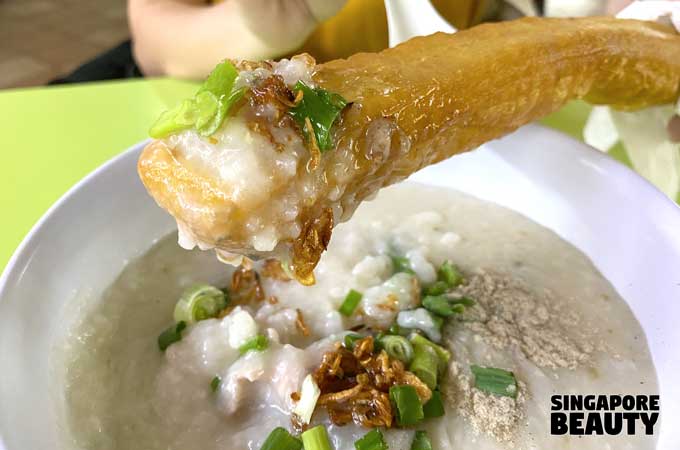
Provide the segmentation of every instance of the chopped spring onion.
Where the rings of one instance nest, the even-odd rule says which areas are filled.
[[[382,331],[379,331],[374,337],[374,352],[380,353],[378,352],[380,352],[384,349],[381,340],[386,334]]]
[[[298,418],[302,424],[308,424],[310,421],[315,408],[316,404],[321,392],[319,387],[311,374],[308,374],[304,379],[302,384],[300,398],[293,409],[293,412]]]
[[[228,60],[224,60],[215,66],[215,67],[202,84],[197,92],[198,93],[208,91],[212,93],[216,96],[231,92],[234,83],[238,75],[238,72],[235,66]]]
[[[210,385],[211,389],[212,392],[216,392],[218,389],[221,383],[221,379],[219,376],[215,376],[211,381]]]
[[[348,317],[351,316],[363,297],[361,293],[353,289],[351,289],[346,296],[344,300],[339,309],[339,312],[343,315]]]
[[[225,60],[216,66],[192,98],[183,100],[180,104],[171,109],[164,112],[152,126],[149,132],[152,138],[163,138],[175,132],[191,128],[195,128],[199,133],[205,136],[211,135],[219,128],[232,105],[244,95],[244,89],[234,89],[235,80],[238,76],[238,72],[231,62]]]
[[[215,113],[211,116],[200,116],[195,125],[200,134],[204,136],[210,136],[216,132],[224,121],[227,114],[231,107],[242,98],[245,92],[245,88],[239,88],[241,89],[235,90],[228,95],[222,95],[217,100],[217,108]]]
[[[331,132],[331,127],[347,104],[347,101],[338,94],[334,94],[320,88],[312,88],[301,81],[298,81],[293,89],[295,93],[302,91],[303,95],[301,101],[289,110],[289,113],[300,127],[308,140],[310,139],[305,123],[307,118],[310,120],[319,150],[323,152],[333,148],[333,142]]]
[[[448,284],[444,281],[438,280],[426,287],[423,291],[424,295],[428,295],[433,296],[444,294],[449,288]]]
[[[153,125],[149,131],[149,135],[154,138],[161,138],[169,135],[175,132],[191,128],[196,121],[199,113],[194,99],[185,99],[179,104],[169,110],[164,111]]]
[[[383,335],[379,340],[380,345],[391,358],[397,359],[407,364],[410,363],[413,357],[413,348],[410,342],[404,336],[390,335]]]
[[[449,288],[453,288],[459,286],[463,281],[463,277],[458,269],[451,261],[447,260],[439,267],[438,272],[438,279],[445,282]]]
[[[297,438],[293,436],[285,429],[281,427],[276,427],[269,435],[259,450],[302,450],[302,442]]]
[[[234,84],[239,73],[232,63],[226,60],[216,66],[201,86],[196,94],[194,98],[197,108],[200,112],[194,125],[201,135],[206,136],[212,135],[220,126],[223,122],[229,109],[235,103],[242,97],[245,91],[243,88],[239,89],[234,89]]]
[[[400,326],[396,323],[393,323],[388,330],[387,333],[393,335],[398,335],[407,336],[411,331],[410,329],[404,328]]]
[[[447,317],[455,314],[459,314],[463,312],[465,308],[463,304],[451,304],[448,298],[442,295],[437,296],[425,296],[422,301],[422,306],[429,311],[440,316]]]
[[[221,290],[213,286],[204,284],[192,286],[185,290],[176,304],[174,312],[174,318],[176,322],[184,321],[188,324],[215,317],[227,306],[228,302],[225,293]]]
[[[388,450],[388,447],[384,439],[382,432],[378,428],[374,428],[363,436],[363,437],[354,442],[354,446],[356,450]]]
[[[345,335],[344,340],[344,347],[350,350],[353,350],[356,342],[357,341],[363,338],[361,335],[355,334],[351,333],[353,334],[349,334]]]
[[[451,301],[455,304],[461,304],[465,306],[466,307],[470,307],[474,305],[475,305],[475,300],[472,299],[468,297],[462,297],[458,298],[451,299]]]
[[[451,357],[450,351],[441,346],[436,344],[424,337],[416,333],[412,333],[409,339],[413,346],[420,345],[428,346],[432,348],[436,353],[439,359],[439,372],[443,373],[446,368]]]
[[[303,445],[305,450],[331,450],[331,446],[328,437],[326,429],[323,425],[319,425],[315,427],[310,429],[309,429],[301,434]]]
[[[423,409],[418,395],[414,387],[409,385],[395,385],[390,388],[389,393],[390,398],[396,410],[397,423],[401,426],[407,426],[414,425],[421,421],[424,417]]]
[[[433,340],[435,340],[438,342],[441,340],[441,332],[444,322],[443,318],[440,317],[436,315],[430,313],[434,325],[434,329],[438,330],[437,331],[437,333],[433,333],[434,336],[428,336],[429,337]],[[434,337],[435,335],[439,337],[436,340]],[[423,332],[424,330],[427,335],[427,333],[424,329]]]
[[[260,333],[252,338],[248,339],[244,344],[239,347],[239,352],[242,356],[250,351],[261,351],[265,350],[268,346],[268,338]]]
[[[430,440],[426,432],[427,431],[418,430],[420,431],[416,431],[410,450],[432,450],[432,445]]]
[[[445,411],[441,394],[439,390],[432,391],[432,396],[423,406],[424,418],[434,418],[443,416],[445,413]]]
[[[182,338],[182,332],[187,326],[186,322],[180,321],[167,329],[160,334],[158,338],[158,345],[160,350],[164,351],[172,344],[181,340]]]
[[[433,313],[443,317],[448,317],[454,314],[460,314],[464,312],[466,307],[474,304],[474,301],[466,297],[456,298],[451,298],[444,295],[432,296],[428,295],[423,298],[422,303],[423,307]]]
[[[220,103],[217,97],[211,92],[206,90],[200,92],[195,95],[194,100],[197,114],[194,124],[197,129],[200,129],[206,126],[218,112]]]
[[[432,390],[433,390],[437,387],[440,362],[439,358],[434,349],[429,346],[415,344],[417,345],[413,345],[414,355],[409,367],[409,370],[413,373]]]
[[[391,256],[391,259],[394,273],[398,273],[402,272],[411,274],[415,274],[415,271],[411,267],[409,259],[405,257],[401,256]]]
[[[517,385],[515,376],[512,372],[497,368],[482,367],[472,364],[471,369],[475,377],[475,387],[480,390],[502,396],[506,396],[515,398],[517,394]]]

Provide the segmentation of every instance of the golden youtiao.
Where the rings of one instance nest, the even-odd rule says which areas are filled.
[[[397,182],[424,167],[504,135],[555,110],[574,98],[630,110],[677,101],[680,87],[680,37],[672,28],[649,22],[608,18],[557,19],[526,18],[514,21],[482,25],[450,35],[441,33],[420,37],[375,54],[364,53],[318,65],[305,55],[278,62],[225,62],[213,73],[195,96],[164,115],[151,130],[156,139],[145,148],[139,160],[139,175],[153,198],[177,220],[181,245],[215,249],[223,260],[238,261],[240,257],[278,257],[301,283],[314,283],[313,270],[331,238],[332,226],[349,219],[358,205],[381,188]]]

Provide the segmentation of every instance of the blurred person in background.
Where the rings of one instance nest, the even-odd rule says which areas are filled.
[[[129,21],[133,39],[134,55],[143,73],[149,75],[168,75],[186,78],[202,78],[223,58],[260,60],[278,58],[296,53],[307,52],[320,62],[345,57],[360,51],[377,52],[388,46],[387,22],[383,0],[225,0],[207,3],[203,0],[129,0]],[[433,4],[443,17],[458,29],[464,29],[481,22],[511,19],[527,15],[589,15],[606,13],[607,9],[616,11],[629,2],[623,0],[605,1],[595,0],[538,1],[530,0],[431,0]]]
[[[223,58],[258,60],[279,58],[302,52],[310,53],[318,62],[347,57],[359,51],[376,52],[388,47],[387,21],[383,0],[128,0],[128,17],[132,39],[80,67],[72,74],[55,82],[77,82],[137,76],[169,76],[201,80]],[[514,19],[525,15],[571,16],[614,14],[632,0],[430,0],[441,15],[458,29],[464,29],[482,22]]]
[[[345,57],[360,51],[377,52],[388,46],[387,20],[383,0],[225,0],[207,4],[201,0],[129,0],[128,16],[134,44],[134,54],[144,74],[152,75],[168,75],[193,78],[205,76],[216,63],[224,58],[260,60],[277,58],[296,53],[307,52],[320,62]],[[499,7],[504,2],[452,0],[433,0],[433,4],[446,19],[458,28],[466,28],[475,23],[500,15]],[[525,7],[525,14],[535,12],[533,4],[530,8]],[[531,1],[518,2],[529,5]]]

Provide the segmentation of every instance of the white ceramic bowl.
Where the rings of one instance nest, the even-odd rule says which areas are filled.
[[[421,182],[453,187],[518,211],[552,229],[586,253],[632,307],[645,330],[659,377],[662,407],[659,449],[680,450],[680,382],[680,234],[680,209],[655,188],[628,169],[596,151],[558,132],[530,125],[475,152],[448,160],[420,172],[412,178]],[[0,279],[0,449],[13,450],[54,450],[57,440],[56,412],[48,365],[51,345],[61,329],[60,317],[70,299],[88,292],[100,292],[110,284],[130,259],[143,253],[155,240],[174,229],[173,221],[148,197],[136,174],[136,161],[143,142],[104,165],[80,182],[47,212],[18,248]]]

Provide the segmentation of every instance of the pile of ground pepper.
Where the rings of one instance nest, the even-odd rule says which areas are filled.
[[[474,338],[498,350],[518,352],[538,367],[549,369],[574,369],[589,362],[596,348],[591,338],[579,325],[580,317],[573,311],[567,310],[551,291],[532,288],[518,278],[482,270],[466,275],[466,282],[458,288],[457,294],[474,299],[476,304],[469,308],[454,321],[449,322],[445,331],[445,337],[449,348],[453,347],[453,332],[462,328],[470,332]],[[448,387],[444,390],[449,404],[455,405],[457,413],[465,417],[475,432],[486,434],[501,442],[512,443],[518,427],[524,417],[525,402],[529,395],[526,384],[518,379],[518,394],[516,398],[499,396],[484,392],[474,387],[474,380],[469,371],[453,358],[449,368]]]

